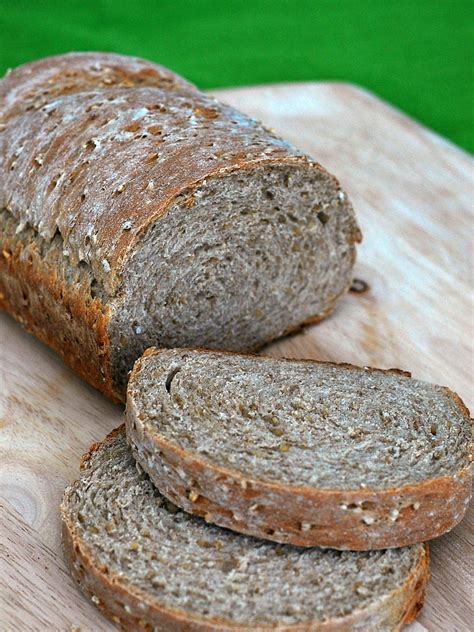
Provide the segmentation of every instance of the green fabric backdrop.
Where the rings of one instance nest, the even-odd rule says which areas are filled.
[[[106,50],[141,56],[157,61],[179,72],[203,88],[274,82],[334,79],[353,82],[371,90],[468,150],[474,151],[473,83],[474,0],[205,0],[0,0],[0,71],[34,59],[73,50]]]

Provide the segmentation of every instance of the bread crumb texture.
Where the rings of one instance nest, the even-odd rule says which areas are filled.
[[[134,407],[148,433],[157,435],[205,461],[256,479],[297,486],[345,490],[371,489],[381,490],[399,487],[445,476],[454,476],[469,465],[472,436],[471,420],[448,389],[413,379],[403,374],[321,363],[283,360],[215,353],[169,350],[146,357],[133,384]]]

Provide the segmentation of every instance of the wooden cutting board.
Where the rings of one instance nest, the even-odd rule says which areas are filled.
[[[284,85],[220,91],[218,97],[258,118],[337,174],[353,201],[364,235],[355,276],[367,282],[370,290],[362,294],[349,294],[330,318],[323,323],[268,347],[264,352],[276,356],[312,358],[411,370],[415,377],[447,385],[458,392],[469,407],[472,403],[474,313],[470,292],[472,242],[469,236],[473,198],[473,164],[467,155],[365,91],[344,83]],[[1,544],[0,589],[0,631],[71,631],[100,632],[114,629],[75,588],[66,571],[60,549],[58,507],[64,486],[77,476],[80,454],[122,421],[123,412],[77,378],[54,353],[26,333],[4,313],[0,317],[1,367],[0,457]],[[472,508],[462,524],[432,544],[432,578],[424,610],[410,631],[464,632],[470,629],[473,590],[471,537],[474,514]]]

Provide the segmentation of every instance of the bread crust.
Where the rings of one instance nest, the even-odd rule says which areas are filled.
[[[26,111],[37,110],[58,97],[94,89],[107,90],[112,87],[132,88],[145,85],[187,94],[197,92],[197,88],[183,78],[164,67],[140,58],[100,52],[92,52],[82,53],[78,52],[49,57],[25,64],[8,73],[0,83],[0,99],[4,120]]]
[[[0,82],[1,135],[3,167],[0,171],[0,207],[16,221],[12,235],[0,235],[0,249],[5,253],[0,264],[0,306],[49,346],[53,347],[84,379],[115,401],[123,401],[125,396],[114,383],[109,325],[114,302],[119,300],[123,270],[147,231],[164,216],[177,198],[185,195],[191,212],[195,190],[208,179],[220,179],[233,172],[274,165],[292,166],[319,174],[334,192],[340,191],[337,180],[316,163],[254,121],[203,94],[176,74],[143,60],[112,55],[83,53],[45,59],[16,69]],[[42,259],[41,250],[48,249],[57,235],[61,238],[63,256],[56,256],[56,266],[84,271],[100,291],[91,302],[90,289],[68,281]],[[22,264],[22,253],[31,249],[31,241],[43,240],[45,248],[39,248],[28,266]],[[202,125],[216,149],[206,149],[201,137],[193,140],[193,127]],[[107,159],[93,168],[88,167],[100,143]],[[136,115],[147,109],[146,129],[136,129]],[[351,245],[362,239],[354,220],[353,232],[348,238]],[[306,322],[318,321],[333,309],[334,303]],[[23,306],[21,288],[28,288],[29,306]],[[351,205],[343,195],[340,204],[351,214]],[[147,192],[150,181],[154,181],[154,193]],[[188,142],[181,144],[180,133],[187,135]],[[107,127],[117,118],[116,129]],[[119,145],[110,144],[122,135]],[[135,141],[141,144],[137,153]]]
[[[0,233],[0,308],[10,314],[30,333],[56,351],[71,368],[83,379],[103,392],[107,397],[116,402],[123,401],[123,396],[114,389],[111,370],[109,337],[107,331],[110,309],[98,298],[93,298],[88,280],[71,284],[65,279],[62,253],[50,251],[46,260],[40,253],[37,241],[32,237],[26,239],[2,229]]]
[[[162,493],[185,511],[201,516],[211,523],[260,538],[302,546],[321,546],[345,550],[370,550],[404,546],[432,539],[452,529],[463,517],[470,499],[472,472],[470,466],[462,469],[452,476],[445,476],[402,487],[374,491],[366,488],[350,491],[292,486],[248,477],[238,470],[222,467],[187,451],[157,433],[145,431],[145,419],[141,418],[135,406],[133,392],[144,360],[151,355],[159,354],[161,350],[149,349],[136,363],[129,380],[126,417],[127,437],[135,457]],[[396,368],[387,371],[344,364],[324,363],[349,368],[356,371],[399,372]],[[457,395],[451,394],[465,416],[468,412]],[[274,358],[259,358],[272,363]],[[303,362],[319,364],[311,359]]]
[[[152,599],[145,593],[130,586],[126,587],[120,583],[120,578],[99,567],[78,534],[67,510],[67,495],[61,506],[63,546],[67,563],[75,580],[86,595],[119,629],[128,631],[143,630],[150,632],[266,632],[276,629],[275,625],[238,625],[222,619],[208,620],[169,608]],[[356,611],[348,616],[323,622],[313,621],[302,624],[277,627],[282,632],[348,632],[354,630],[373,632],[396,632],[413,621],[423,606],[426,586],[429,576],[429,551],[427,543],[420,550],[420,557],[416,566],[403,584],[389,595],[364,609]],[[112,441],[124,430],[122,425],[110,433],[103,442],[94,444],[82,459],[81,468],[102,445]]]

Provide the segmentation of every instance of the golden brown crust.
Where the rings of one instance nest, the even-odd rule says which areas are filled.
[[[434,538],[453,528],[462,518],[467,508],[471,492],[472,469],[468,466],[455,474],[400,487],[375,491],[367,489],[348,491],[291,486],[248,477],[238,470],[222,467],[183,449],[157,433],[152,434],[144,429],[144,421],[135,410],[133,393],[144,358],[161,352],[151,348],[135,365],[129,380],[126,421],[128,441],[140,463],[163,494],[186,511],[200,516],[212,523],[246,534],[274,541],[302,546],[323,546],[340,549],[365,550],[404,546]],[[347,364],[324,363],[359,371],[398,372],[397,369],[384,370],[358,367]],[[275,359],[265,358],[269,363]]]
[[[100,299],[91,297],[90,287],[86,282],[70,284],[61,273],[61,255],[50,250],[49,257],[45,258],[40,251],[34,239],[24,240],[19,236],[10,234],[2,227],[0,238],[0,308],[6,311],[24,326],[24,328],[56,351],[73,370],[91,385],[97,388],[114,401],[123,401],[123,397],[115,392],[112,383],[109,340],[107,330],[109,311]]]
[[[23,112],[41,108],[47,103],[59,97],[93,89],[107,90],[112,87],[131,88],[145,85],[187,94],[196,92],[197,88],[176,74],[161,66],[139,58],[110,53],[88,52],[86,53],[72,53],[45,58],[23,65],[8,73],[0,83],[0,101],[2,105],[2,114],[5,119]]]
[[[400,623],[400,629],[414,621],[422,609],[425,601],[426,591],[426,585],[430,577],[430,557],[429,546],[425,542],[424,549],[424,555],[421,560],[419,565],[403,589],[405,594],[408,598],[405,612]]]
[[[105,445],[113,442],[117,436],[121,435],[123,431],[123,424],[108,433],[103,441],[95,442],[90,446],[87,452],[83,454],[80,460],[80,471],[86,468],[89,460],[93,457],[93,455],[101,449]]]
[[[466,417],[470,417],[470,412],[468,408],[458,394],[446,387],[445,386],[445,391],[448,396],[458,405],[461,410]]]
[[[148,632],[268,632],[275,629],[274,625],[244,626],[220,619],[208,620],[170,609],[154,600],[148,594],[121,583],[120,578],[97,566],[91,554],[81,540],[63,504],[61,508],[63,546],[67,563],[75,580],[83,591],[103,613],[121,629],[127,631],[144,630]],[[415,619],[423,604],[426,586],[429,576],[429,555],[428,544],[422,548],[417,565],[406,581],[388,596],[363,610],[356,611],[348,616],[324,622],[313,621],[303,624],[277,627],[282,632],[349,632],[355,628],[376,632],[381,629],[396,632]],[[123,432],[123,425],[110,433],[102,443],[111,442],[117,434]],[[93,445],[83,458],[83,462],[88,461],[94,452],[101,447],[101,443]]]

